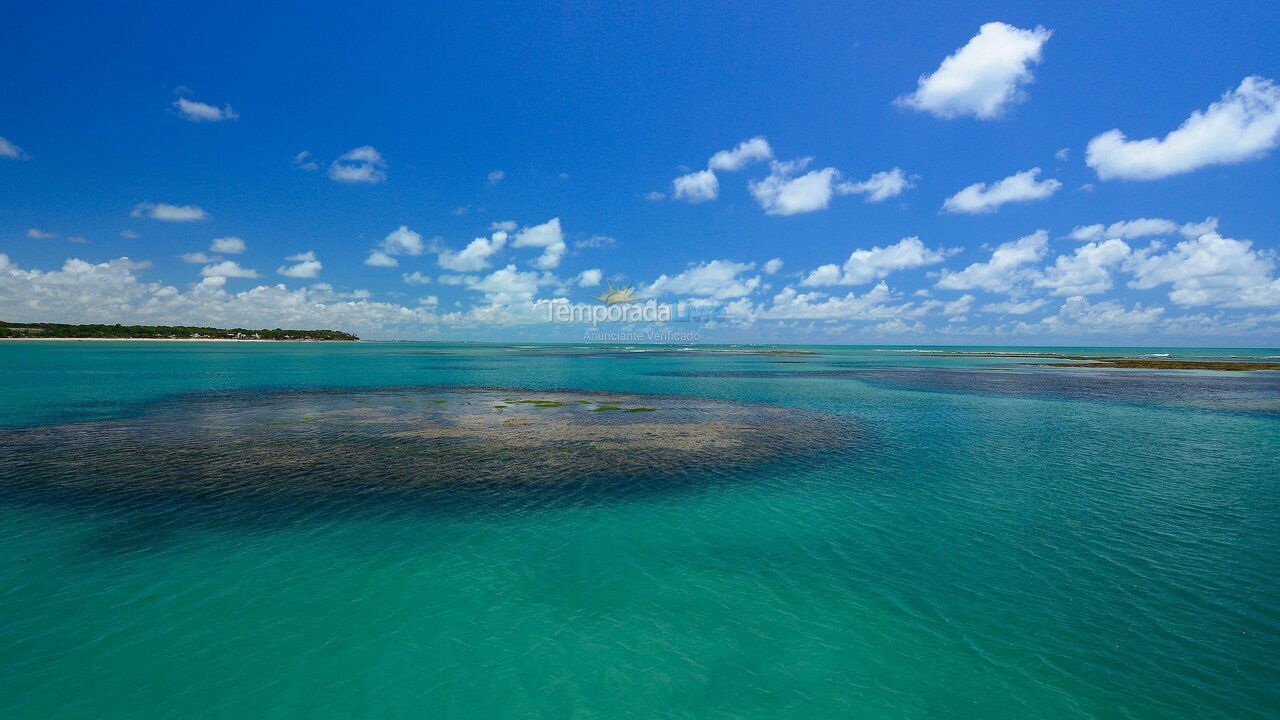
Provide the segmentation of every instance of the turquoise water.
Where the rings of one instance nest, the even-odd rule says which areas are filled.
[[[457,492],[267,500],[33,490],[11,471],[0,476],[0,718],[784,717],[828,718],[1275,718],[1280,710],[1280,373],[1163,372],[1053,368],[903,348],[810,348],[816,355],[416,344],[0,343],[0,428],[115,422],[236,393],[442,385],[623,392],[765,404],[848,417],[861,432],[840,451],[662,482],[631,475],[565,492]],[[1129,350],[1125,353],[1274,358],[1278,350]]]

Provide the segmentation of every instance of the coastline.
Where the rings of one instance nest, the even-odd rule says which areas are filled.
[[[45,337],[27,337],[25,338],[0,338],[0,343],[9,342],[142,342],[229,343],[355,343],[362,342],[358,340],[326,340],[292,339],[285,340],[244,338],[67,338]]]

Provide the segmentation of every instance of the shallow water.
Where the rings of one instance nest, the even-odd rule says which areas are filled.
[[[294,344],[0,343],[0,438],[43,437],[47,460],[62,440],[115,437],[74,478],[111,482],[43,484],[36,469],[8,462],[0,474],[0,714],[4,718],[565,717],[593,717],[1272,718],[1280,708],[1274,661],[1280,654],[1280,375],[1045,368],[999,358],[941,356],[927,348],[806,348],[803,355],[584,348],[409,344]],[[650,395],[658,410],[606,422],[675,422],[678,408],[750,408],[745,417],[795,416],[795,426],[839,441],[744,458],[707,457],[601,474],[602,482],[432,484],[405,492],[179,492],[182,478],[315,477],[316,472],[213,473],[126,458],[140,436],[202,449],[226,467],[240,444],[294,437],[282,446],[304,458],[332,435],[310,436],[309,413],[359,405],[356,398],[434,397],[432,386],[524,388],[526,392]],[[358,434],[343,450],[354,467],[399,478],[393,458],[361,452]],[[1133,354],[1266,357],[1279,351],[1134,349]],[[171,483],[139,493],[126,481],[143,475]],[[245,415],[288,408],[255,426]]]

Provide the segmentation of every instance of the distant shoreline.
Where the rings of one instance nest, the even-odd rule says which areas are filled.
[[[145,342],[236,343],[349,343],[362,341],[342,340],[282,339],[242,338],[106,338],[44,337],[26,337],[24,338],[0,338],[0,343],[7,342]]]

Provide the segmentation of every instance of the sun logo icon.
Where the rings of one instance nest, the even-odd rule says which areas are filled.
[[[625,303],[638,302],[639,298],[635,296],[633,287],[629,285],[619,288],[615,288],[609,283],[607,290],[599,295],[591,296],[607,306],[619,303]]]

